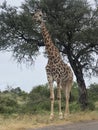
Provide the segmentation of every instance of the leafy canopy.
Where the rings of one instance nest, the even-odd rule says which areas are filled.
[[[92,74],[98,73],[97,61],[98,51],[98,35],[97,37],[98,31],[98,10],[97,6],[93,9],[86,0],[40,0],[39,3],[42,10],[45,15],[45,21],[54,42],[59,49],[63,56],[67,55],[69,61],[74,71],[75,70],[74,63],[77,67],[79,66],[84,73],[87,74]],[[9,6],[5,2],[0,8],[0,49],[3,50],[9,50],[13,51],[13,55],[19,62],[24,61],[34,61],[34,57],[36,57],[39,53],[39,48],[44,45],[42,36],[39,27],[39,25],[35,23],[32,19],[32,17],[31,13],[38,7],[36,3],[39,2],[36,0],[25,0],[25,1],[21,6],[19,11],[18,8]]]

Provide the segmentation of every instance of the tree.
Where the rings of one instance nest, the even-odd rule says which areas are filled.
[[[85,74],[89,74],[92,73],[97,72],[98,68],[95,68],[94,62],[96,63],[95,55],[97,55],[98,53],[98,40],[97,35],[98,29],[97,25],[98,25],[97,19],[98,21],[98,12],[96,8],[96,10],[92,10],[89,6],[86,1],[76,0],[73,1],[73,0],[68,1],[62,0],[62,2],[59,0],[55,2],[55,0],[47,1],[49,0],[42,0],[44,4],[43,9],[47,13],[48,25],[52,34],[52,36],[57,44],[61,52],[66,55],[67,54],[69,61],[71,65],[76,76],[77,81],[78,83],[80,96],[79,100],[82,105],[82,106],[84,110],[87,104],[87,94],[86,87],[84,79]],[[67,4],[64,3],[66,2]]]
[[[98,50],[98,35],[97,37],[98,31],[98,9],[97,7],[94,9],[90,7],[86,0],[40,0],[40,6],[42,10],[46,15],[46,23],[53,40],[59,49],[63,56],[67,56],[67,57],[76,77],[79,88],[79,102],[80,102],[83,109],[85,109],[87,105],[88,102],[87,97],[87,92],[84,78],[86,74],[87,75],[97,74],[98,72],[98,67],[96,63],[97,62]],[[13,55],[19,60],[17,61],[23,61],[25,60],[30,61],[34,60],[34,57],[38,55],[39,49],[39,47],[44,46],[43,40],[39,29],[39,26],[33,22],[31,12],[34,12],[34,9],[37,8],[37,0],[27,0],[21,7],[22,11],[19,12],[15,7],[11,7],[6,5],[6,3],[5,3],[1,6],[0,21],[0,46],[1,50],[11,50],[13,51]]]
[[[5,1],[1,7],[0,18],[0,50],[2,50],[13,51],[13,55],[19,62],[24,61],[33,61],[33,59],[38,53],[38,49],[39,49],[36,43],[37,43],[40,36],[38,34],[36,30],[34,25],[32,23],[32,16],[26,10],[19,12],[17,8],[15,7],[7,6],[7,4]]]

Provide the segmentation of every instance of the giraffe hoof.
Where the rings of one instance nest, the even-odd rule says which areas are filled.
[[[63,114],[61,112],[59,115],[59,119],[62,120],[63,118]]]
[[[50,115],[50,120],[52,121],[54,119],[54,115],[52,115],[54,114]]]

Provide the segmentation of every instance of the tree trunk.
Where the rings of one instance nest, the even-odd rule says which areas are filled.
[[[80,63],[80,61],[79,63],[77,59],[77,61],[72,59],[71,55],[69,55],[68,58],[70,62],[72,68],[75,74],[77,81],[79,89],[79,102],[81,105],[82,110],[85,110],[86,109],[88,104],[87,93],[85,82],[83,76],[82,69]]]
[[[81,73],[77,73],[76,76],[77,81],[79,88],[79,102],[81,105],[82,110],[85,110],[86,109],[88,104],[87,93],[85,82],[83,78],[83,75]]]

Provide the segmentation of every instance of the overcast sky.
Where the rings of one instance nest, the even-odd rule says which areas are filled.
[[[18,64],[14,61],[11,53],[4,52],[0,52],[0,90],[2,90],[6,89],[7,86],[12,86],[14,88],[19,86],[22,89],[29,92],[29,90],[30,92],[33,86],[34,88],[34,86],[47,83],[46,73],[45,71],[45,67],[47,63],[47,59],[43,57],[43,56],[42,52],[41,55],[37,57],[36,62],[35,60],[35,64],[30,67],[25,67],[27,66],[23,64],[21,65]],[[24,1],[25,0],[6,0],[8,3],[9,4],[13,6],[19,6],[22,4],[20,3]],[[97,78],[93,78],[91,79],[86,79],[86,83],[87,85],[91,83],[96,82],[98,83],[98,82]],[[1,3],[5,0],[0,0],[0,6],[1,4]],[[94,1],[92,0],[91,0],[89,1]]]

